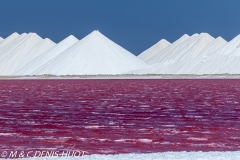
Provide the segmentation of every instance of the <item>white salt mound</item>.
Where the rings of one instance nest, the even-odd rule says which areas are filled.
[[[0,56],[0,75],[12,75],[13,72],[21,67],[26,63],[30,61],[38,55],[55,45],[56,44],[49,39],[44,40],[35,33],[30,33],[28,34],[23,34],[8,44],[9,45],[3,48],[0,48],[1,55]]]
[[[146,67],[147,65],[142,61],[135,56],[103,35],[98,31],[94,31],[85,37],[80,41],[69,48],[32,73],[32,74],[37,75],[49,74],[60,75],[90,75],[109,74],[107,75],[121,74],[121,73]]]
[[[53,59],[58,55],[73,45],[79,41],[77,38],[71,35],[70,36],[66,38],[50,49],[41,54],[28,63],[27,63],[21,68],[12,74],[17,75],[32,75],[33,72],[48,62]]]
[[[25,39],[27,35],[27,33],[24,33],[20,35],[10,35],[9,38],[8,37],[0,47],[0,52],[1,52],[0,56],[0,60],[4,57],[10,53],[10,55],[12,51],[19,50],[17,49],[23,47],[22,44],[22,43]]]
[[[159,52],[163,50],[164,48],[168,47],[171,43],[164,39],[161,40],[157,43],[155,44],[151,47],[144,51],[140,54],[137,57],[144,61],[145,62],[155,55]]]
[[[205,62],[208,57],[214,55],[211,53],[218,49],[227,44],[227,42],[223,39],[220,37],[218,37],[218,38],[214,40],[202,50],[196,58],[186,60],[178,61],[160,70],[159,68],[155,73],[156,74],[162,73],[167,74],[197,74],[201,73],[199,71],[201,67],[201,65]]]
[[[169,46],[169,49],[167,48],[161,52],[160,52],[155,56],[151,58],[156,58],[150,63],[152,63],[155,64],[150,66],[145,69],[135,71],[131,71],[130,73],[135,74],[167,74],[169,73],[164,70],[169,68],[167,67],[170,66],[174,66],[176,62],[181,61],[189,61],[189,59],[192,59],[198,57],[202,50],[210,43],[215,39],[208,34],[204,33],[200,34],[195,34],[188,38],[185,38],[186,36],[180,38],[181,41],[183,38],[183,41],[179,42],[179,40],[172,44],[173,46],[174,47]],[[180,69],[181,69],[181,65],[179,69],[178,67],[176,71],[176,72]]]
[[[0,39],[0,44],[1,46],[1,42],[2,44],[4,40],[1,36]]]
[[[201,34],[195,34],[191,36],[191,37],[187,39],[179,45],[173,50],[166,55],[166,54],[158,58],[158,63],[161,62],[173,60],[174,61],[179,61],[185,59],[189,59],[197,57],[202,50],[212,41],[215,39],[207,33],[203,33]]]
[[[3,40],[0,44],[0,49],[5,46],[9,44],[9,43],[21,35],[17,34],[19,33],[14,32],[14,33],[10,35],[6,38],[5,37],[4,42]]]
[[[171,44],[164,39],[143,52],[137,57],[112,41],[103,35],[98,31],[94,31],[80,40],[71,35],[60,42],[56,44],[47,38],[43,39],[34,33],[24,33],[20,35],[16,32],[4,39],[0,38],[0,75],[41,75],[45,74],[60,75],[102,75],[131,74],[179,74],[198,75],[209,74],[213,75],[218,74],[240,74],[240,34],[228,42],[221,37],[214,38],[207,33],[195,34],[190,37],[186,34]]]
[[[9,70],[5,72],[9,73],[10,75],[14,75],[14,71],[15,72],[27,64],[27,63],[32,62],[32,60],[46,51],[50,49],[56,45],[56,43],[51,40],[47,38],[42,40],[38,43],[29,51],[22,54],[20,54],[16,55],[14,63],[19,64],[14,68],[13,66],[11,71]]]
[[[240,35],[237,36],[225,45],[214,52],[212,53],[214,57],[216,54],[216,56],[221,55],[227,55],[234,51],[240,43]]]
[[[226,44],[210,54],[209,57],[205,58],[202,62],[197,65],[199,66],[194,66],[189,73],[206,74],[240,74],[240,70],[239,63],[240,57],[238,56],[240,53],[239,54],[239,50],[237,47],[240,42],[240,35],[239,35]]]
[[[183,42],[189,38],[190,36],[186,34],[185,34],[173,43],[164,49],[153,56],[148,60],[147,59],[147,64],[152,64],[161,62],[163,57],[165,57],[174,50]]]
[[[221,37],[218,37],[210,43],[203,49],[199,55],[200,56],[210,56],[207,54],[209,54],[217,50],[223,46],[227,44],[227,41]]]
[[[239,57],[240,55],[240,47],[238,47],[227,55],[231,56],[235,56]]]
[[[227,45],[227,41],[220,37],[219,37],[215,39],[210,36],[211,35],[205,34],[200,34],[196,40],[195,37],[193,41],[189,39],[193,39],[193,38],[189,38],[188,40],[183,43],[182,43],[177,47],[181,49],[183,44],[185,49],[180,52],[180,49],[179,49],[179,53],[175,53],[183,56],[188,55],[188,56],[184,58],[179,60],[173,59],[171,59],[167,61],[154,64],[144,69],[142,69],[134,71],[130,71],[129,74],[199,74],[199,65],[206,61],[206,57],[207,57],[211,56],[213,51],[217,50],[223,46]],[[192,44],[194,43],[192,42],[197,43],[193,45]],[[189,47],[185,47],[188,46],[189,44]],[[196,35],[193,36],[196,37]],[[188,44],[185,43],[188,42]],[[190,50],[188,49],[191,48]]]

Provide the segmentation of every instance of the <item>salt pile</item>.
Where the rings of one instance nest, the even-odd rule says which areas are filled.
[[[9,39],[7,38],[5,42],[6,43],[3,43],[0,47],[1,56],[0,54],[0,60],[6,56],[8,56],[16,53],[17,52],[25,49],[30,50],[28,46],[24,43],[29,41],[26,41],[28,38],[29,37],[27,33],[24,33],[18,36],[16,35],[10,35]],[[43,39],[40,36],[36,43],[33,42],[34,44],[35,45]],[[32,47],[31,45],[30,47]]]
[[[38,55],[55,45],[56,44],[49,39],[47,39],[43,40],[42,38],[35,33],[31,33],[27,34],[25,33],[18,37],[14,39],[14,40],[4,47],[1,47],[0,50],[1,55],[0,56],[0,71],[1,75],[12,75],[12,74],[17,68],[21,67],[26,63],[30,61]]]
[[[57,45],[46,51],[41,54],[28,63],[26,64],[21,68],[12,74],[17,75],[32,75],[33,72],[38,69],[45,64],[67,49],[73,45],[80,40],[77,39],[77,38],[71,35],[70,36],[66,38],[57,44]]]
[[[121,73],[146,67],[147,65],[142,61],[132,54],[103,35],[98,31],[94,31],[85,37],[80,41],[75,44],[45,64],[35,71],[34,70],[33,74],[38,75],[46,74],[63,75],[96,75],[103,74],[108,75],[121,74]]]
[[[130,74],[187,74],[192,75],[215,74],[240,74],[240,68],[238,64],[240,59],[239,55],[240,55],[238,46],[240,43],[240,36],[235,37],[234,39],[228,42],[221,37],[215,39],[206,33],[203,33],[199,35],[195,34],[183,42],[179,44],[179,46],[171,50],[171,52],[167,52],[168,54],[163,55],[164,53],[160,54],[161,52],[152,57],[151,63],[154,63],[146,68],[138,70],[127,72]],[[172,47],[173,44],[168,47],[165,50]],[[195,44],[191,43],[194,42]]]
[[[148,60],[159,52],[163,50],[164,48],[168,47],[171,43],[164,39],[161,40],[157,43],[151,47],[140,54],[138,55],[138,59],[139,58],[144,61],[146,62]]]
[[[157,74],[161,73],[166,74],[199,74],[199,65],[200,65],[206,61],[206,58],[213,55],[212,52],[220,48],[225,45],[227,43],[223,38],[219,37],[216,39],[215,39],[210,43],[201,51],[200,52],[196,58],[179,61],[176,62],[171,64],[165,68],[159,68],[153,73]]]
[[[240,46],[238,44],[237,48],[228,54],[230,56],[240,56]]]
[[[30,51],[22,53],[23,54],[19,54],[13,57],[16,59],[11,58],[12,62],[13,63],[18,64],[9,68],[11,68],[11,72],[10,70],[6,70],[5,72],[11,75],[18,69],[22,67],[27,64],[27,63],[32,61],[32,60],[46,51],[50,49],[56,45],[56,43],[51,40],[47,38],[42,40],[33,47],[32,48]]]
[[[215,39],[206,33],[203,33],[201,34],[195,34],[188,38],[171,50],[171,52],[167,52],[163,50],[162,53],[160,52],[156,55],[149,61],[151,62],[150,64],[168,61],[172,60],[173,61],[179,61],[185,59],[189,59],[197,57],[202,50],[203,49],[212,41]]]
[[[215,51],[221,47],[227,44],[227,41],[221,37],[218,37],[210,43],[203,49],[199,55],[202,56],[210,56],[207,54],[209,54]]]
[[[169,55],[167,54],[173,52],[174,49],[175,51],[175,47],[176,48],[183,42],[190,37],[189,35],[185,34],[184,35],[173,43],[163,50],[156,54],[154,55],[156,56],[154,56],[148,60],[147,61],[148,64],[152,64],[161,62],[161,58]]]
[[[0,48],[1,48],[5,46],[15,39],[20,36],[18,33],[15,32],[9,36],[8,37],[4,39],[5,40],[0,43]],[[10,45],[10,47],[11,47],[11,46]]]
[[[0,46],[1,44],[4,40],[1,36],[0,39]]]
[[[210,55],[204,58],[194,60],[197,65],[196,65],[189,67],[191,69],[186,73],[189,74],[201,74],[199,75],[206,74],[240,74],[239,65],[238,66],[239,61],[239,57],[238,56],[232,56],[237,54],[238,54],[238,49],[237,47],[240,42],[240,35],[224,45],[218,49],[209,54]]]
[[[220,48],[214,52],[214,55],[227,55],[232,52],[237,48],[240,43],[240,35],[237,36],[224,46]]]
[[[20,35],[16,32],[5,38],[0,38],[0,75],[42,75],[46,74],[59,75],[105,75],[128,74],[135,74],[139,75],[150,74],[186,74],[190,75],[217,74],[240,74],[240,69],[239,65],[240,59],[240,34],[229,42],[220,37],[214,38],[207,33],[194,34],[191,36],[185,34],[173,43],[169,43],[167,40],[163,39],[148,49],[144,51],[137,57],[112,41],[103,35],[98,31],[94,31],[80,40],[71,35],[60,42],[56,44],[47,38],[43,39],[35,33],[24,33]]]

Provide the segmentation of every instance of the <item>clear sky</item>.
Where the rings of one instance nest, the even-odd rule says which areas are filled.
[[[49,38],[56,42],[60,41],[71,34],[80,39],[96,29],[97,29],[106,36],[131,52],[137,55],[157,42],[161,39],[166,39],[171,42],[173,42],[185,33],[191,35],[195,33],[207,32],[215,37],[220,36],[229,41],[240,33],[240,0],[0,0],[0,35],[4,38],[14,32],[22,33],[25,32],[35,32],[43,38]]]

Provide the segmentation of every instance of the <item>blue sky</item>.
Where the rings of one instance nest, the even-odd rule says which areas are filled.
[[[0,36],[5,37],[14,32],[22,33],[25,32],[35,32],[44,38],[48,37],[54,41],[58,42],[71,34],[81,39],[92,31],[97,29],[109,38],[133,53],[137,55],[160,40],[164,38],[171,42],[175,41],[185,33],[190,35],[196,33],[207,32],[215,37],[220,36],[229,41],[240,33],[240,1],[238,0],[0,0]]]

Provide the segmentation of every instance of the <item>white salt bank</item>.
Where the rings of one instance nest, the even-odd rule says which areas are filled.
[[[174,50],[183,42],[189,38],[190,38],[190,36],[186,34],[185,34],[173,43],[161,51],[156,54],[148,60],[147,61],[148,64],[152,64],[161,62],[163,57],[165,57]]]
[[[227,55],[234,51],[239,45],[240,43],[240,35],[238,35],[225,45],[217,50],[213,53],[214,57],[216,54],[216,56],[221,55]]]
[[[0,38],[0,75],[41,75],[45,74],[60,75],[102,75],[131,74],[186,74],[190,75],[195,74],[199,75],[208,74],[240,74],[240,34],[228,42],[221,37],[215,38],[206,33],[195,34],[190,37],[186,34],[171,44],[163,39],[142,53],[137,57],[112,41],[103,35],[99,31],[95,31],[80,40],[71,35],[57,44],[47,38],[43,39],[34,33],[24,33],[20,35],[16,32],[4,39]]]
[[[128,72],[131,74],[195,74],[192,72],[198,73],[199,67],[195,67],[204,62],[207,56],[211,56],[213,51],[217,50],[223,46],[227,45],[227,41],[220,37],[219,37],[215,39],[211,36],[209,34],[203,33],[199,35],[195,34],[183,42],[173,49],[168,53],[166,52],[165,56],[162,56],[161,59],[164,59],[165,57],[170,58],[166,61],[156,63],[144,69]],[[197,68],[195,69],[192,68]]]
[[[0,49],[5,46],[7,45],[15,39],[19,37],[20,35],[16,32],[14,32],[14,33],[10,35],[6,38],[5,37],[4,42],[3,40],[0,44]]]
[[[171,43],[164,39],[161,40],[157,43],[151,47],[144,51],[140,54],[137,57],[144,61],[144,62],[148,61],[148,60],[159,52],[161,51],[170,45]]]
[[[218,37],[210,43],[203,49],[199,55],[200,56],[210,56],[209,54],[217,50],[223,46],[227,44],[227,41],[221,37]]]
[[[0,48],[1,55],[0,56],[0,75],[12,75],[13,72],[21,67],[26,63],[32,60],[36,56],[42,52],[52,47],[52,46],[56,44],[49,39],[47,39],[43,40],[41,37],[34,33],[31,33],[27,34],[23,34],[14,40],[6,46],[4,48]]]
[[[240,55],[240,44],[236,47],[237,48],[228,54],[230,56],[235,56],[239,57]]]
[[[38,69],[31,74],[38,75],[48,74],[59,75],[101,75],[99,74],[112,75],[121,74],[121,73],[146,67],[147,65],[131,53],[115,43],[103,35],[98,31],[94,31],[85,37],[80,41],[72,46]]]
[[[239,35],[233,39],[229,42],[215,51],[209,54],[209,56],[196,66],[192,68],[190,72],[188,73],[201,74],[240,74],[240,69],[239,64],[240,60],[238,50],[239,52],[238,46],[240,43],[240,35]]]
[[[64,51],[79,41],[77,38],[71,35],[66,38],[50,49],[41,54],[28,63],[26,64],[21,68],[12,74],[15,75],[32,75],[33,72],[38,69],[45,64],[56,57],[57,56]]]
[[[13,53],[11,52],[15,52],[19,49],[17,48],[29,48],[22,45],[24,44],[21,42],[24,42],[28,34],[26,33],[22,33],[21,35],[17,35],[13,34],[8,37],[10,38],[7,38],[5,42],[0,46],[0,50],[1,54],[0,56],[0,60],[7,55]]]
[[[0,46],[1,44],[4,40],[1,36],[0,39]]]
[[[33,47],[32,48],[31,50],[27,52],[23,52],[22,54],[19,54],[14,57],[13,63],[18,64],[14,66],[16,67],[11,67],[11,70],[6,70],[6,73],[8,73],[8,75],[14,75],[13,73],[15,72],[27,64],[27,63],[32,62],[33,58],[34,59],[46,51],[50,49],[56,45],[56,43],[51,40],[47,38],[42,40]]]
[[[195,34],[190,37],[177,46],[170,52],[165,52],[165,54],[163,54],[159,53],[158,59],[155,59],[155,63],[158,62],[163,62],[172,60],[173,61],[179,61],[185,59],[189,59],[197,57],[202,50],[203,49],[212,41],[215,39],[213,37],[206,33],[202,33],[199,35],[200,34]],[[151,58],[156,58],[155,56]]]
[[[215,39],[204,48],[198,55],[198,56],[192,59],[186,59],[181,61],[177,61],[174,63],[170,65],[165,68],[159,69],[153,73],[157,74],[161,74],[159,73],[166,74],[199,74],[199,70],[201,70],[201,65],[205,63],[208,58],[213,55],[213,52],[226,45],[227,43],[227,41],[220,37],[219,37]],[[208,68],[211,69],[213,68]]]

